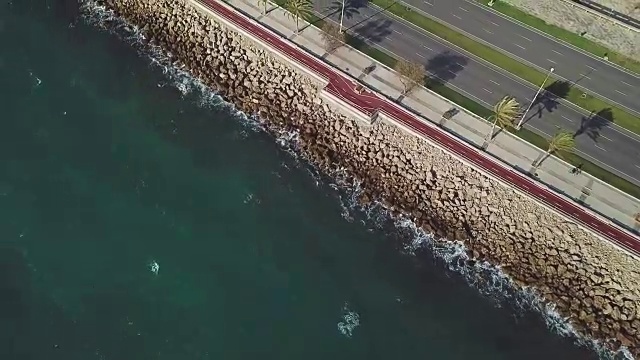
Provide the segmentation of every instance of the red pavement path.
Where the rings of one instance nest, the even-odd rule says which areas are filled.
[[[489,173],[495,176],[591,229],[618,245],[640,256],[640,239],[603,219],[583,207],[545,187],[519,172],[505,166],[487,155],[434,126],[426,124],[398,104],[383,98],[377,94],[365,89],[359,93],[354,90],[354,82],[344,74],[299,48],[287,39],[267,29],[263,26],[234,10],[215,0],[198,0],[203,5],[215,13],[278,50],[283,54],[316,73],[328,81],[326,88],[328,92],[370,116],[377,109],[404,125]]]

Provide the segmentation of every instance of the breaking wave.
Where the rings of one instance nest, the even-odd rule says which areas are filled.
[[[470,286],[499,306],[510,305],[522,314],[529,311],[534,311],[540,314],[549,330],[561,336],[573,338],[576,344],[591,348],[603,359],[633,360],[632,355],[624,348],[615,353],[607,349],[599,342],[579,335],[566,319],[560,315],[552,304],[545,303],[541,296],[531,287],[520,287],[499,267],[484,261],[475,261],[469,257],[463,243],[458,241],[437,241],[433,234],[426,233],[405,216],[394,216],[380,202],[364,206],[358,202],[362,189],[359,182],[354,183],[343,170],[337,170],[329,179],[302,159],[298,151],[298,132],[282,132],[275,135],[276,141],[282,149],[291,155],[297,165],[304,166],[317,185],[327,184],[338,192],[343,218],[350,222],[358,220],[372,231],[381,229],[391,223],[395,231],[401,234],[403,239],[400,251],[408,256],[418,257],[422,254],[429,254],[442,263],[448,275],[461,277]],[[171,85],[180,91],[183,97],[189,95],[197,97],[199,106],[225,108],[248,129],[257,132],[265,130],[257,116],[248,116],[234,107],[200,81],[189,74],[180,63],[172,60],[172,55],[164,52],[159,47],[143,43],[145,38],[138,27],[128,23],[94,0],[81,0],[82,17],[89,24],[117,35],[136,49],[140,55],[149,59],[152,65],[160,68],[167,79],[167,83],[158,86]],[[355,328],[360,324],[358,314],[350,310],[345,303],[342,320],[338,325],[338,329],[344,336],[351,337]]]

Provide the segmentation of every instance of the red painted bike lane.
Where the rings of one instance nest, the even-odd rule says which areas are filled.
[[[432,125],[425,124],[413,114],[399,105],[365,88],[359,92],[355,92],[355,81],[291,43],[289,40],[274,33],[241,14],[214,0],[198,0],[206,7],[279,51],[301,65],[313,71],[327,80],[326,91],[370,116],[375,110],[379,110],[408,128],[426,137],[469,162],[515,187],[600,234],[614,243],[640,256],[640,239],[600,218],[583,207],[547,188],[525,175],[490,158],[486,154]]]

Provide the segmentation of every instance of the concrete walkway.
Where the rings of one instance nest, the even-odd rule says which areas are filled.
[[[396,72],[362,53],[348,46],[341,47],[329,54],[325,50],[320,30],[301,20],[301,31],[295,35],[295,20],[289,17],[283,9],[270,5],[267,15],[263,15],[257,1],[245,0],[233,0],[230,4],[311,52],[323,58],[328,62],[390,98],[397,99],[401,96],[402,87]],[[536,172],[540,181],[621,225],[630,229],[639,230],[633,216],[640,211],[640,201],[583,172],[577,175],[571,174],[572,165],[552,156],[547,159]],[[462,110],[451,119],[444,122],[443,127],[470,143],[480,148],[492,125],[477,116],[424,87],[419,87],[401,100],[403,104],[424,117],[434,122],[440,122],[442,114],[453,107]],[[524,171],[531,170],[533,161],[544,154],[542,150],[504,131],[498,134],[488,146],[487,151],[511,165]],[[375,71],[365,75],[362,70],[375,64]]]

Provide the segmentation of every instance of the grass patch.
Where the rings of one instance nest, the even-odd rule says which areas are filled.
[[[610,61],[633,72],[640,74],[640,62],[634,60],[624,55],[620,54],[577,34],[548,23],[513,6],[501,1],[496,1],[492,7],[495,10],[505,15],[528,25],[556,38],[564,41],[577,47],[598,57],[602,57],[607,52]],[[475,0],[485,5],[490,1],[488,0]]]
[[[533,84],[541,84],[547,75],[516,60],[489,46],[482,44],[463,35],[411,9],[392,0],[369,0],[374,4],[397,16],[402,18],[491,63]],[[616,106],[611,105],[599,98],[583,93],[580,89],[570,86],[560,86],[564,91],[556,92],[553,87],[548,90],[556,93],[558,97],[563,98],[587,110],[597,113],[610,111],[612,121],[622,127],[640,135],[640,117],[635,116]]]
[[[640,187],[588,161],[573,153],[567,152],[561,152],[556,155],[574,166],[582,165],[582,170],[626,193],[640,199]],[[440,82],[433,80],[429,80],[424,85],[429,89],[484,119],[491,115],[491,110],[471,99],[459,93]],[[371,57],[390,68],[394,68],[398,60],[394,57],[383,51],[371,46],[361,39],[357,37],[347,34],[346,39],[347,44]],[[546,150],[548,146],[548,140],[541,136],[525,128],[519,130],[509,129],[511,133],[541,149]],[[311,25],[320,29],[324,26],[325,20],[314,15],[310,15],[307,19]],[[275,0],[276,3],[283,6],[286,0]]]

